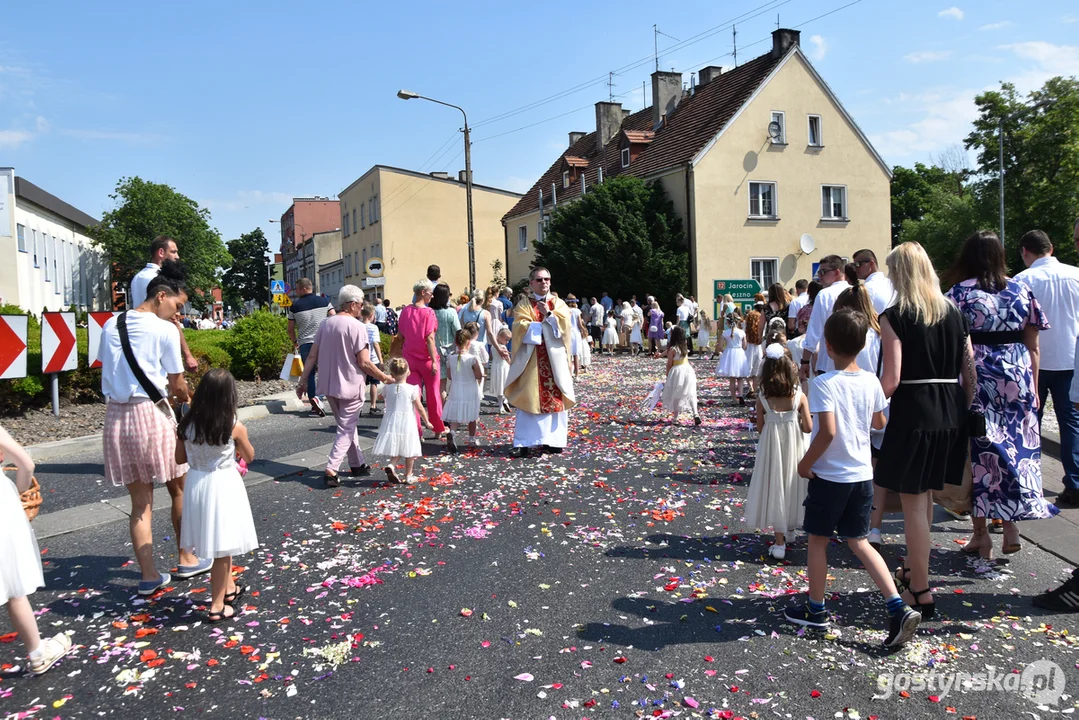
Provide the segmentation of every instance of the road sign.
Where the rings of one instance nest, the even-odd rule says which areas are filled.
[[[366,264],[366,271],[368,276],[375,278],[381,277],[384,271],[384,267],[382,259],[378,257],[371,257]]]
[[[283,280],[278,280],[274,279],[276,280],[271,280],[270,287],[270,292],[275,295],[279,294],[283,294],[286,292],[285,288],[285,284]]]
[[[0,379],[15,379],[25,377],[27,365],[27,325],[28,319],[26,315],[0,315]]]
[[[71,312],[44,312],[41,329],[42,357],[43,373],[55,373],[73,370],[77,368],[77,359],[75,329],[75,314]]]
[[[281,307],[286,308],[291,307],[292,303],[291,299],[288,295],[282,294],[275,294],[273,298],[274,303]]]
[[[714,280],[714,291],[713,296],[717,299],[714,305],[714,317],[718,317],[720,310],[720,300],[723,295],[730,294],[735,302],[741,305],[743,313],[753,309],[755,295],[761,292],[760,284],[756,280],[748,279],[730,279],[728,280]]]
[[[121,313],[118,312],[103,311],[89,313],[88,344],[88,358],[90,368],[98,368],[102,366],[99,359],[100,345],[104,324],[111,318]]]

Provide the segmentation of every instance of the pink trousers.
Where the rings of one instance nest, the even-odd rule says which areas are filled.
[[[336,436],[328,458],[326,469],[336,473],[347,453],[350,468],[355,470],[365,463],[364,455],[359,446],[357,429],[358,417],[364,403],[362,397],[354,398],[339,398],[328,395],[328,400],[336,422]]]
[[[438,364],[433,364],[429,356],[421,358],[407,357],[410,373],[406,383],[425,388],[426,392],[426,408],[429,419],[434,428],[434,433],[441,433],[445,431],[445,426],[442,420],[442,403],[440,385],[440,376]],[[417,415],[417,421],[422,438],[422,426]]]

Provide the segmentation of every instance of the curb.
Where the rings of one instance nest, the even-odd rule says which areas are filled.
[[[1049,455],[1058,460],[1061,460],[1061,452],[1060,439],[1058,435],[1050,431],[1041,430],[1041,448],[1042,452]]]
[[[75,454],[101,449],[102,436],[100,432],[95,434],[27,446],[24,448],[35,463],[66,455]],[[282,414],[307,410],[307,404],[299,400],[292,391],[254,399],[254,404],[238,408],[237,419],[242,422],[259,419],[274,414]]]

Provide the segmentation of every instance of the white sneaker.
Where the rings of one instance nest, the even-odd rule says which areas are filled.
[[[786,545],[773,544],[769,549],[768,552],[771,557],[777,560],[783,560],[785,557]]]
[[[39,646],[40,655],[36,658],[30,657],[28,670],[31,675],[40,675],[44,673],[70,652],[72,648],[72,642],[66,634],[61,633],[53,637],[42,640]]]
[[[468,445],[475,447],[481,446],[482,442],[477,436],[469,436],[468,441]]]
[[[880,529],[875,528],[871,529],[867,539],[870,545],[877,549],[879,549],[883,543],[882,536]]]

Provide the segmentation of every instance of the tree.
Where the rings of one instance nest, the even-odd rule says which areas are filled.
[[[157,235],[166,234],[176,239],[180,255],[188,273],[189,298],[196,307],[203,308],[220,276],[221,269],[231,264],[231,259],[217,231],[209,226],[210,212],[168,185],[145,181],[137,177],[119,179],[114,193],[109,196],[118,206],[105,213],[100,223],[88,230],[94,246],[107,254],[113,265],[113,281],[125,286],[148,261],[150,244]]]
[[[958,196],[963,194],[965,177],[958,171],[950,171],[938,166],[927,166],[921,163],[916,163],[913,169],[897,166],[893,170],[891,189],[892,227],[892,245],[898,244],[904,223],[909,220],[920,221],[930,209],[930,199],[935,187]]]
[[[233,259],[231,266],[225,272],[221,284],[224,303],[235,309],[242,307],[244,301],[250,300],[258,305],[269,304],[269,280],[267,272],[267,255],[269,251],[268,241],[261,228],[254,230],[228,242],[228,252]]]
[[[628,298],[634,294],[642,298],[648,293],[670,303],[676,293],[688,290],[688,253],[681,220],[677,216],[660,182],[648,183],[632,176],[617,176],[598,185],[582,198],[556,210],[541,242],[535,242],[536,254],[533,267],[543,266],[550,269],[555,286],[563,296],[570,291],[587,298],[607,291],[612,297]]]
[[[900,235],[901,242],[918,241],[925,249],[938,273],[942,275],[951,267],[965,239],[975,231],[986,226],[980,220],[976,201],[972,193],[958,194],[942,186],[930,187],[925,199],[925,209],[923,215],[917,219],[909,218],[904,221]]]
[[[503,271],[503,264],[501,259],[497,258],[491,262],[492,275],[491,286],[494,286],[500,289],[506,286],[506,282]]]
[[[978,167],[975,173],[974,187],[979,201],[979,212],[988,228],[996,228],[999,223],[999,144],[1001,121],[1003,117],[1004,139],[1005,242],[1012,273],[1024,269],[1016,246],[1021,235],[1031,229],[1043,229],[1054,242],[1055,254],[1064,261],[1076,263],[1076,256],[1070,239],[1079,201],[1079,80],[1059,77],[1050,78],[1040,89],[1031,92],[1024,101],[1011,83],[1002,83],[1000,91],[983,92],[974,99],[980,114],[965,142],[965,148],[978,150]]]

